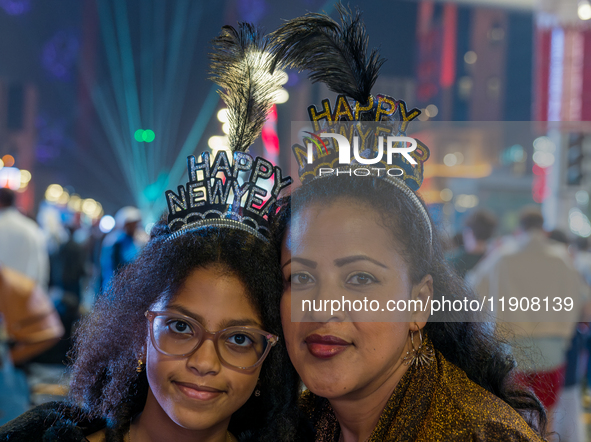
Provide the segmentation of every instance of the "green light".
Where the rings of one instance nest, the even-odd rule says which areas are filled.
[[[155,132],[149,129],[145,130],[141,129],[139,129],[135,131],[134,136],[135,140],[139,142],[149,142],[147,143],[154,141],[155,137]]]
[[[155,133],[151,130],[150,129],[143,131],[142,137],[143,141],[147,142],[151,142],[154,141],[155,137]]]

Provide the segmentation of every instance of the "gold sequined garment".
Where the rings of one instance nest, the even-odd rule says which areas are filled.
[[[373,442],[397,441],[430,442],[451,441],[455,442],[470,441],[507,442],[544,441],[527,424],[519,414],[502,400],[468,379],[465,372],[446,360],[441,353],[435,350],[435,359],[429,366],[411,367],[404,375],[394,391],[368,441]],[[316,396],[309,391],[305,391],[301,398],[304,411],[309,415],[317,431],[316,442],[338,442],[341,430],[328,400]]]

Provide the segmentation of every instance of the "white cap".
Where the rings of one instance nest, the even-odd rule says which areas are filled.
[[[119,229],[123,228],[126,224],[134,222],[141,221],[141,214],[140,210],[135,207],[131,206],[125,206],[117,211],[115,218],[115,223],[116,221],[115,227]]]

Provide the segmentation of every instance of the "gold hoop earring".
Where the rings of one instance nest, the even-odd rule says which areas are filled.
[[[254,393],[255,398],[256,397],[260,397],[261,392],[259,392],[261,391],[257,388]]]
[[[137,363],[136,371],[137,373],[141,373],[144,369],[145,368],[145,364],[142,360],[141,358],[139,359],[138,360],[138,365]]]
[[[433,360],[434,356],[434,352],[432,348],[426,344],[423,343],[423,339],[422,334],[420,328],[418,330],[420,342],[417,348],[415,348],[414,343],[414,331],[409,331],[411,340],[411,345],[412,349],[406,353],[406,354],[402,359],[403,363],[408,366],[428,366]]]

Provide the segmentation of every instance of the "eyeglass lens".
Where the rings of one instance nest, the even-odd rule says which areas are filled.
[[[190,353],[202,342],[204,330],[200,327],[191,323],[184,319],[170,315],[157,315],[153,321],[153,334],[156,345],[163,352],[172,355],[181,355]],[[235,330],[229,329],[218,336],[217,343],[218,354],[228,364],[239,367],[249,367],[255,365],[264,354],[268,344],[265,335],[259,332],[242,329]]]

